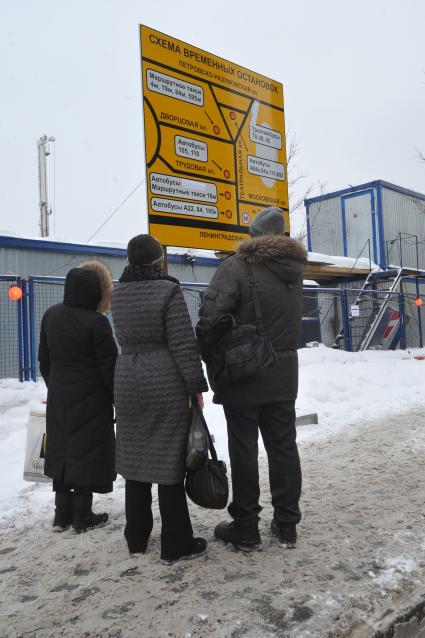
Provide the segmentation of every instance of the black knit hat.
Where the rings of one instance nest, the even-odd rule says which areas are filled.
[[[285,221],[282,209],[275,207],[266,207],[257,213],[249,229],[249,234],[253,237],[264,235],[284,235],[285,229]]]
[[[158,240],[147,234],[142,234],[132,238],[128,244],[127,249],[127,253],[129,264],[135,266],[152,264],[162,259],[163,259],[163,252],[162,247]]]

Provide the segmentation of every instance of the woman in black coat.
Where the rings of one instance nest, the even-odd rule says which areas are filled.
[[[103,313],[107,311],[113,286],[111,276],[107,268],[99,262],[87,262],[79,268],[72,269],[67,275],[63,303],[53,306],[47,310],[42,320],[39,350],[40,370],[48,389],[47,408],[45,473],[52,478],[56,509],[53,526],[56,531],[63,531],[71,525],[77,533],[108,522],[108,514],[94,514],[91,509],[93,492],[107,493],[112,491],[115,478],[115,441],[113,417],[113,381],[117,350],[110,323]]]

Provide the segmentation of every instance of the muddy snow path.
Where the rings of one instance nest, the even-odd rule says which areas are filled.
[[[396,611],[425,595],[425,521],[424,494],[425,472],[425,411],[416,409],[405,414],[347,428],[325,440],[309,440],[300,445],[304,477],[302,508],[304,517],[299,529],[299,543],[296,550],[281,550],[269,533],[271,510],[267,489],[267,464],[262,459],[263,511],[261,526],[264,551],[249,555],[229,550],[213,538],[212,530],[224,514],[191,507],[195,531],[208,537],[210,544],[207,556],[167,568],[158,563],[158,511],[152,540],[147,555],[130,559],[123,541],[123,484],[119,481],[114,497],[98,497],[96,508],[104,507],[112,513],[110,526],[78,536],[68,532],[58,535],[50,532],[51,519],[19,530],[9,528],[0,532],[0,638],[24,636],[38,638],[76,637],[207,638],[337,637],[348,636],[365,638],[389,621]]]

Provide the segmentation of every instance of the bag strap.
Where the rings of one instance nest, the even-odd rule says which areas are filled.
[[[199,417],[206,431],[208,439],[208,446],[210,451],[211,457],[214,462],[217,462],[218,459],[214,444],[213,443],[212,438],[203,413],[202,409],[198,406],[195,407],[198,411]]]
[[[261,332],[264,332],[264,327],[259,297],[258,290],[258,282],[255,276],[254,271],[251,264],[245,262],[247,267],[248,273],[248,283],[252,300],[253,302],[256,318],[257,323],[259,326]]]

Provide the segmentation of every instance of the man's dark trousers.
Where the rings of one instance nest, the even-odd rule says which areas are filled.
[[[287,525],[300,523],[301,516],[299,505],[301,490],[301,466],[296,441],[295,414],[295,401],[270,403],[259,405],[223,405],[227,422],[229,453],[231,464],[233,499],[228,509],[229,513],[238,525],[256,525],[261,508],[259,504],[260,494],[258,464],[258,431],[261,431],[268,458],[270,487],[275,520],[278,525]]]

